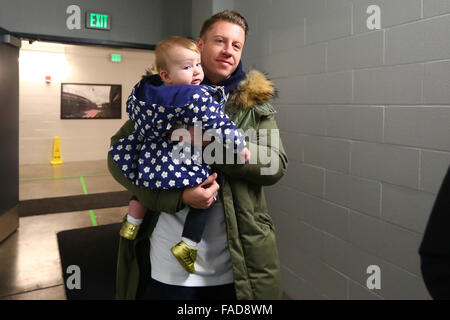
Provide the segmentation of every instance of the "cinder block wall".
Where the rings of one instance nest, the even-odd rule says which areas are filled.
[[[279,97],[275,100],[282,137],[290,159],[288,173],[279,184],[266,190],[269,205],[276,227],[286,295],[294,299],[430,299],[421,276],[418,249],[437,192],[450,161],[450,0],[239,0],[234,7],[248,18],[251,28],[243,60],[246,68],[253,67],[266,72],[279,89]],[[373,14],[365,12],[370,5],[378,5],[381,10],[381,30],[369,30],[365,22]],[[381,289],[367,289],[368,276],[367,267],[371,265],[379,265],[381,273]]]

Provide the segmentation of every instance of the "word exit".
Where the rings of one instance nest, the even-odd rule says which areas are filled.
[[[88,11],[86,13],[86,28],[92,29],[103,30],[111,30],[111,15],[105,13],[101,13]],[[66,10],[67,17],[66,22],[67,29],[72,30],[81,30],[81,11],[82,11],[80,7],[76,5],[69,5]]]
[[[109,15],[105,14],[91,12],[87,12],[86,25],[87,28],[99,29],[108,30],[110,29],[110,25],[109,21],[110,19]]]

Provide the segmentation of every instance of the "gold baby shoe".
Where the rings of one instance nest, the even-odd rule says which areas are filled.
[[[176,258],[186,271],[190,273],[194,273],[195,272],[194,263],[197,257],[197,249],[194,249],[188,246],[184,241],[181,241],[173,247],[172,246],[171,251]]]
[[[120,231],[120,235],[125,238],[130,240],[134,240],[136,238],[140,226],[139,225],[135,225],[129,222],[130,221],[125,221],[124,223],[123,221],[122,227]]]

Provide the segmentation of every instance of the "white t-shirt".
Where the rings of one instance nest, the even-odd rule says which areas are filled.
[[[231,258],[228,248],[224,215],[223,203],[218,200],[208,209],[208,217],[202,239],[197,245],[197,259],[194,265],[196,272],[192,274],[188,273],[179,263],[171,252],[171,248],[181,240],[181,236],[184,224],[189,208],[188,206],[175,214],[170,214],[161,212],[156,226],[150,238],[150,243],[151,277],[156,280],[165,284],[194,287],[199,286],[213,286],[233,283],[233,278]]]

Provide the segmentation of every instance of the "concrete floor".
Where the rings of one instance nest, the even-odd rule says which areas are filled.
[[[88,194],[126,190],[112,178],[107,169],[106,159],[99,161],[92,161],[65,163],[61,165],[53,166],[49,164],[29,165],[21,165],[19,168],[19,200],[24,200],[57,197],[83,194],[82,179],[84,181]]]
[[[0,300],[35,300],[39,299],[58,300],[66,300],[56,234],[59,231],[92,226],[92,222],[89,211],[80,211],[54,214],[39,215],[20,218],[18,230],[0,243]],[[58,197],[63,196],[118,191],[125,190],[112,179],[108,172],[105,161],[88,161],[82,162],[66,163],[58,166],[44,165],[25,165],[19,167],[19,200],[25,200]],[[102,225],[120,222],[126,211],[126,207],[93,210],[98,225]]]

